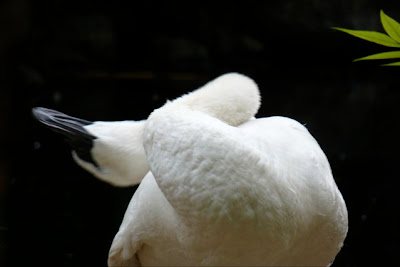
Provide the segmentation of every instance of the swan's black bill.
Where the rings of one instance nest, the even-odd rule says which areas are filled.
[[[91,134],[82,127],[92,124],[93,122],[88,121],[70,116],[54,110],[40,107],[37,107],[32,109],[33,116],[47,127],[56,132],[66,137],[66,141],[70,144],[72,148],[82,160],[89,162],[97,166],[96,162],[93,159],[90,152],[93,146],[93,142],[97,137]]]

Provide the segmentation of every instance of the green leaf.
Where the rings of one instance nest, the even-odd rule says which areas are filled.
[[[382,66],[400,66],[400,62],[392,62],[394,63],[383,64]]]
[[[385,59],[389,59],[400,58],[400,51],[389,51],[391,52],[387,52],[379,53],[375,54],[360,58],[354,60],[354,61],[367,60],[372,60]]]
[[[388,16],[381,10],[380,13],[381,21],[384,28],[388,35],[394,40],[399,43],[400,43],[400,24],[396,21],[390,17]]]
[[[395,41],[387,35],[382,33],[373,31],[369,31],[351,30],[342,28],[334,27],[333,29],[339,30],[359,38],[379,44],[384,46],[393,47],[400,47],[400,44]]]

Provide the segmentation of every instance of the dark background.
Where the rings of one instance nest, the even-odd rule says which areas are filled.
[[[135,188],[115,188],[96,179],[78,167],[72,160],[68,146],[57,136],[32,119],[31,108],[35,106],[49,107],[88,120],[107,120],[144,119],[152,110],[165,102],[198,87],[221,74],[233,71],[248,75],[257,82],[262,92],[263,102],[258,116],[284,115],[304,123],[319,142],[329,158],[335,178],[348,206],[350,227],[347,239],[333,266],[393,266],[398,262],[399,244],[398,188],[400,183],[397,169],[399,148],[396,140],[400,134],[397,106],[400,99],[399,68],[380,67],[378,62],[351,62],[358,57],[390,50],[333,30],[332,26],[383,31],[379,19],[379,10],[383,9],[391,17],[400,20],[400,1],[368,0],[302,0],[224,2],[187,1],[183,3],[165,1],[46,1],[10,0],[0,3],[0,266],[105,266],[109,247]]]

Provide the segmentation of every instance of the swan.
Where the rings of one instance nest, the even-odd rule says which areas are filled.
[[[102,180],[116,186],[128,186],[140,183],[129,204],[118,232],[111,245],[108,262],[110,266],[329,266],[342,247],[348,228],[348,216],[345,202],[333,178],[328,160],[317,142],[303,125],[292,119],[284,117],[255,118],[261,102],[258,86],[252,79],[239,73],[228,73],[209,82],[202,87],[165,104],[152,112],[145,121],[91,122],[69,116],[60,112],[44,108],[34,108],[33,113],[38,120],[53,130],[66,136],[73,149],[72,155],[77,164]]]

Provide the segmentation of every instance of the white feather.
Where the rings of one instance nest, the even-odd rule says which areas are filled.
[[[129,186],[139,184],[149,170],[148,162],[145,156],[142,137],[145,121],[122,121],[120,122],[97,122],[83,127],[90,133],[98,138],[93,141],[94,145],[91,151],[92,157],[99,166],[96,166],[79,158],[75,152],[73,152],[73,157],[76,163],[100,179],[115,186]]]
[[[210,82],[203,87],[166,104],[152,113],[145,122],[101,123],[86,127],[89,132],[100,137],[96,142],[92,154],[101,168],[88,167],[77,158],[78,163],[100,178],[113,184],[122,186],[137,183],[145,176],[130,203],[120,228],[111,247],[108,262],[110,266],[192,266],[196,265],[255,266],[328,266],[340,249],[346,236],[348,226],[346,205],[334,181],[328,160],[316,141],[304,126],[289,118],[277,117],[253,119],[261,103],[257,86],[251,79],[239,74],[226,74]]]

